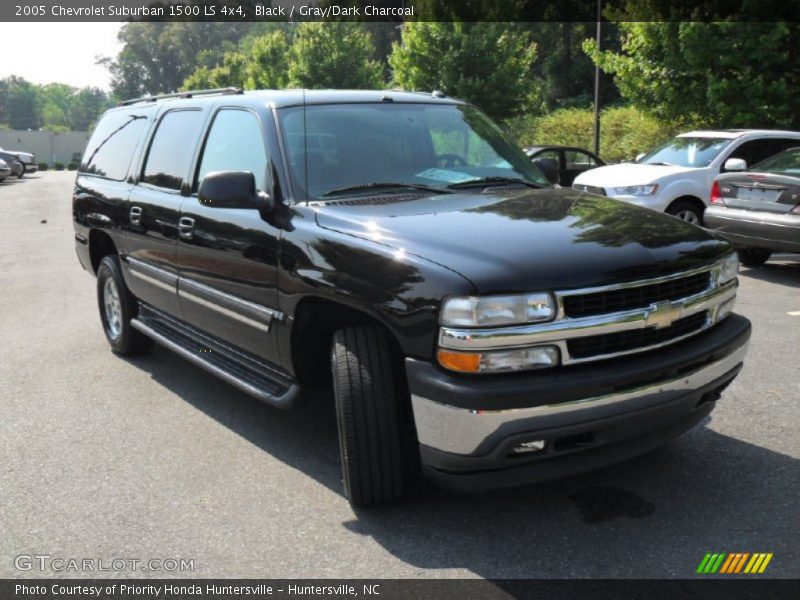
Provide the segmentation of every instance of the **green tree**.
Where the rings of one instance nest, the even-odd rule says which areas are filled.
[[[0,121],[8,124],[13,129],[25,130],[29,129],[36,130],[40,128],[42,123],[37,87],[23,78],[11,75],[0,82]]]
[[[245,77],[244,86],[250,89],[276,89],[285,88],[289,82],[289,63],[288,59],[290,47],[288,36],[284,30],[277,30],[255,38],[251,43],[248,54],[249,58],[244,70]]]
[[[112,76],[112,89],[117,97],[124,98],[175,91],[180,88],[185,79],[199,67],[220,62],[225,53],[235,50],[240,39],[248,33],[251,27],[251,23],[181,22],[136,22],[124,24],[119,33],[119,39],[124,45],[116,59],[105,58],[100,61],[108,67]]]
[[[113,104],[108,95],[101,89],[91,87],[87,87],[79,90],[73,95],[70,107],[70,122],[73,129],[77,131],[87,131],[93,128],[100,116]]]
[[[191,90],[208,89],[224,87],[245,87],[246,77],[245,72],[248,58],[240,52],[229,52],[224,55],[221,65],[211,68],[203,66],[199,68],[186,79],[181,87],[185,90]]]
[[[495,119],[504,119],[529,109],[534,99],[536,87],[532,72],[532,66],[536,57],[536,48],[528,32],[514,25],[505,23],[472,23],[412,22],[405,25],[401,44],[395,44],[389,59],[396,83],[403,88],[414,90],[429,90],[438,89],[448,94],[462,98],[479,106]]]
[[[629,22],[620,24],[623,36],[621,51],[598,52],[591,41],[585,42],[585,49],[604,70],[613,74],[621,93],[634,104],[663,120],[713,127],[800,127],[800,99],[795,92],[800,85],[800,60],[796,48],[800,27],[799,23],[761,22],[730,22]]]
[[[331,88],[372,89],[384,87],[383,74],[381,64],[371,58],[374,51],[370,36],[359,23],[304,23],[299,26],[289,53],[288,62],[289,85],[302,87],[323,89]]]
[[[75,88],[65,84],[51,83],[39,87],[37,91],[37,100],[39,104],[44,128],[53,131],[66,131],[72,129],[71,116],[71,107]]]

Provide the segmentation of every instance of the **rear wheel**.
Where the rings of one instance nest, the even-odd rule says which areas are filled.
[[[97,288],[98,302],[101,319],[106,337],[114,352],[123,355],[132,355],[145,353],[153,347],[153,340],[131,327],[130,321],[136,314],[136,303],[135,299],[128,289],[122,276],[117,255],[108,255],[101,260],[97,273]]]
[[[409,397],[399,357],[394,356],[387,334],[379,328],[370,326],[357,326],[339,330],[334,335],[332,350],[332,368],[344,486],[346,495],[353,506],[362,507],[384,505],[399,501],[417,471],[419,461]]]
[[[766,263],[772,255],[772,251],[770,250],[758,248],[750,248],[746,249],[738,249],[738,253],[741,264],[747,267],[752,268],[760,267]]]
[[[679,200],[670,205],[666,212],[686,222],[699,226],[703,225],[702,210],[694,203],[687,200]]]

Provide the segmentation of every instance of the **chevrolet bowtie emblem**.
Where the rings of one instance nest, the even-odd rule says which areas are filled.
[[[675,321],[681,317],[683,307],[683,303],[674,303],[666,301],[657,303],[651,304],[649,308],[649,313],[646,319],[646,326],[658,329],[669,327]]]

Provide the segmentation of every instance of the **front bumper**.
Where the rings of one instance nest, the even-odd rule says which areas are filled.
[[[24,171],[26,173],[34,173],[38,172],[39,168],[38,163],[23,163]]]
[[[749,343],[750,322],[734,314],[710,330],[667,348],[627,358],[527,374],[475,377],[448,374],[429,363],[408,359],[406,364],[422,461],[428,477],[447,487],[458,489],[487,489],[512,486],[574,474],[624,460],[651,449],[695,425],[712,410],[720,393],[739,373]],[[513,451],[520,443],[544,441],[544,449],[522,455]]]
[[[777,213],[729,208],[722,206],[709,206],[705,213],[705,220],[706,226],[717,231],[737,246],[769,249],[774,251],[793,252],[800,252],[800,215],[783,213]]]

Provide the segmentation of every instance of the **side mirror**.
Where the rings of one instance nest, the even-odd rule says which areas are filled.
[[[637,163],[641,161],[645,156],[645,153],[641,153],[636,156],[635,161]]]
[[[559,170],[557,162],[550,158],[541,157],[533,159],[532,162],[544,175],[550,183],[554,185],[559,183]]]
[[[272,209],[273,205],[272,199],[266,193],[256,191],[254,173],[243,171],[219,171],[209,173],[203,178],[198,191],[198,197],[200,202],[205,205],[218,208],[240,208],[264,210],[268,211]]]
[[[729,158],[724,164],[724,171],[743,171],[747,169],[747,164],[745,160],[738,158]]]

